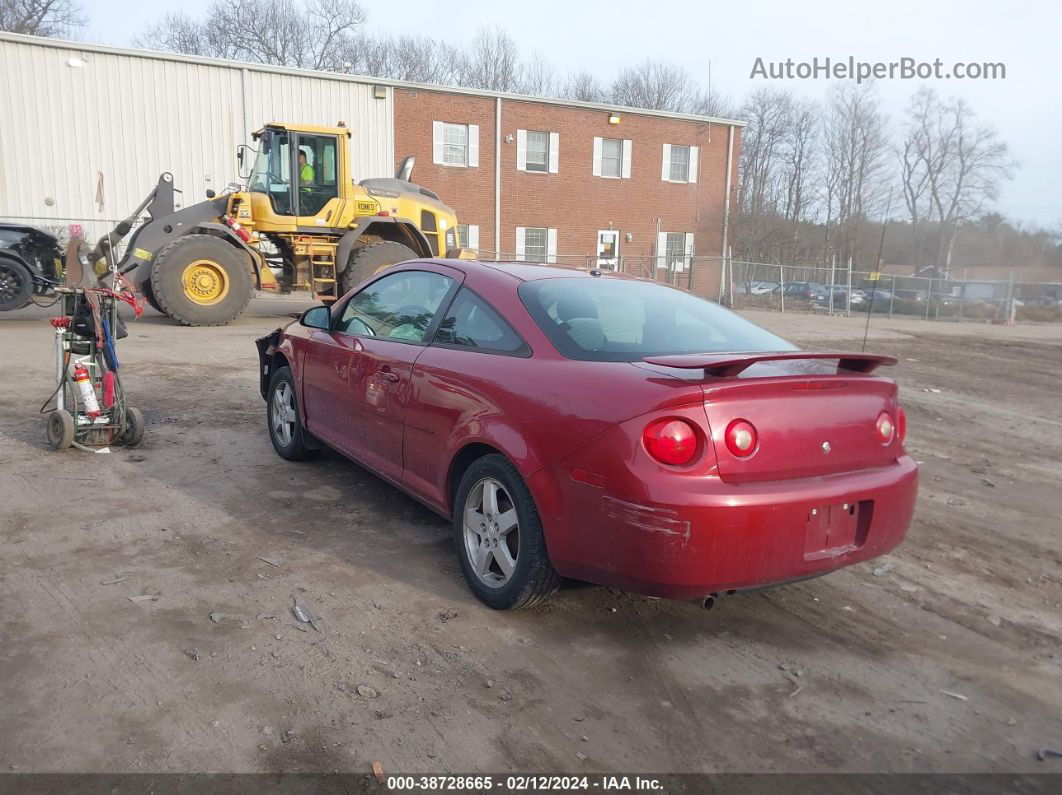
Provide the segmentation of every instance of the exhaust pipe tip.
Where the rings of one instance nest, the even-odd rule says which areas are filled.
[[[711,610],[715,606],[716,600],[715,596],[710,595],[705,597],[703,601],[701,606],[706,610]]]

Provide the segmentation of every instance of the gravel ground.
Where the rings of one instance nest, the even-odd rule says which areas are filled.
[[[1038,747],[1062,748],[1062,526],[1062,400],[1062,327],[960,325],[874,318],[868,349],[900,356],[895,372],[910,419],[909,448],[922,463],[922,488],[910,538],[891,556],[791,587],[724,599],[713,611],[589,586],[569,586],[541,610],[498,614],[478,605],[462,582],[445,522],[336,454],[298,465],[279,460],[268,444],[251,340],[304,302],[258,299],[236,324],[224,328],[180,329],[149,310],[120,345],[126,389],[148,419],[144,444],[107,455],[51,452],[37,408],[52,390],[51,331],[40,308],[0,316],[6,377],[0,385],[0,770],[76,772],[153,771],[366,771],[378,760],[387,772],[629,771],[662,772],[1059,772],[1062,759],[1034,760]],[[748,313],[756,321],[808,347],[858,348],[864,331],[860,319]],[[296,596],[319,616],[320,631],[301,631],[289,612]]]

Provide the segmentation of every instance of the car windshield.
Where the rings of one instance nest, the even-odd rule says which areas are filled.
[[[519,287],[520,298],[532,316],[562,355],[572,359],[595,361],[638,361],[645,357],[671,354],[793,350],[795,346],[716,304],[673,288],[649,282],[603,278],[536,279]]]

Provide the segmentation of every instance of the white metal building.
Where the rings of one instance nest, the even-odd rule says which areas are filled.
[[[219,192],[237,177],[236,147],[248,141],[249,133],[270,120],[334,126],[340,119],[353,128],[352,152],[354,175],[387,176],[394,164],[393,87],[361,78],[52,40],[0,32],[0,219],[56,229],[80,223],[87,239],[95,239],[136,208],[164,171],[171,171],[187,205],[202,200],[209,188]],[[101,175],[103,207],[96,203]]]

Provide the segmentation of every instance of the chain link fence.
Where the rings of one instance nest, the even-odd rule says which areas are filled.
[[[753,309],[773,311],[841,315],[867,313],[937,320],[989,322],[1007,324],[1017,321],[1062,322],[1062,283],[1041,283],[995,280],[960,280],[908,276],[855,269],[845,265],[781,265],[711,257],[689,256],[670,260],[666,256],[636,255],[604,258],[594,255],[543,255],[480,251],[479,258],[489,261],[523,261],[582,268],[612,270],[678,287],[738,310]]]
[[[973,321],[1009,324],[1017,321],[1062,322],[1062,283],[1037,283],[1008,280],[962,280],[901,275],[853,269],[849,266],[788,266],[732,260],[727,265],[720,302],[737,309],[762,309],[775,311],[849,315],[867,313],[921,318],[927,320]]]

